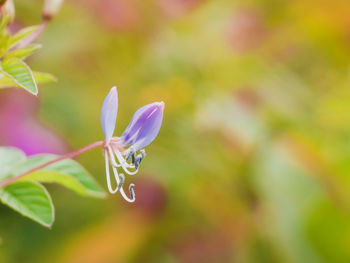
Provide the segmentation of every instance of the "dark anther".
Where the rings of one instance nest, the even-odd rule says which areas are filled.
[[[131,156],[135,154],[134,151],[130,151],[127,156],[126,158],[127,162],[130,158],[131,157],[133,157]]]
[[[125,178],[124,174],[120,173],[119,175],[121,179],[120,183],[118,184],[117,191],[119,191],[122,187],[124,183],[125,179]]]
[[[134,162],[135,166],[135,170],[136,168],[137,170],[141,162],[144,158],[146,155],[145,150],[140,150],[140,155],[139,153],[135,159],[135,164]]]
[[[131,157],[131,163],[135,165],[135,169],[139,169],[138,168],[141,162],[144,158],[146,155],[145,150],[141,149],[143,150],[140,150],[140,154],[136,155],[136,152],[132,150],[129,153],[126,158],[127,162]]]
[[[134,187],[135,185],[134,184],[130,184],[129,189],[130,195],[132,200],[135,201],[135,196]]]

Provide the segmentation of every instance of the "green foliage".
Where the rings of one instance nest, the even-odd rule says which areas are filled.
[[[23,177],[18,181],[0,189],[0,200],[5,204],[23,215],[28,217],[41,224],[48,227],[52,225],[54,218],[53,207],[50,196],[45,187],[37,182],[50,183],[57,183],[70,189],[83,196],[102,198],[106,195],[91,175],[79,164],[73,160],[66,159],[47,166]],[[27,158],[23,152],[15,148],[9,147],[0,147],[0,167],[3,167],[0,171],[0,180],[2,181],[27,172],[34,168],[42,165],[57,158],[58,156],[47,154],[38,155]]]
[[[24,89],[36,96],[38,92],[37,83],[46,83],[54,81],[56,80],[52,75],[45,73],[34,73],[31,69],[23,60],[34,53],[36,51],[42,47],[38,44],[29,44],[21,46],[22,41],[26,41],[27,38],[29,38],[39,30],[41,26],[32,26],[24,28],[12,35],[8,32],[6,26],[8,22],[6,16],[0,20],[0,69],[3,74],[0,75],[0,88],[19,87]]]
[[[0,174],[0,180],[2,180],[6,178],[6,176],[10,174],[12,170],[16,167],[17,164],[22,162],[26,160],[26,158],[25,154],[21,151],[15,148],[11,147],[0,147],[0,167],[1,165]]]
[[[50,195],[47,191],[41,184],[33,182],[18,182],[0,189],[0,200],[5,204],[21,214],[41,224],[46,227],[51,227],[54,221],[54,209]]]
[[[21,180],[29,181],[33,180],[46,183],[57,183],[62,185],[84,196],[100,197],[100,198],[105,196],[104,192],[98,185],[92,176],[78,163],[70,159],[66,159],[53,164],[46,167],[36,172],[32,173],[27,176],[23,177]],[[14,171],[14,175],[17,175],[48,162],[58,158],[58,156],[49,154],[41,154],[33,157],[29,157],[28,160],[20,165],[19,168]]]
[[[42,47],[42,45],[38,44],[31,44],[23,48],[16,49],[12,51],[10,51],[7,55],[7,57],[16,57],[23,60],[36,51]]]
[[[40,72],[32,72],[34,77],[34,79],[37,84],[44,83],[48,83],[57,81],[55,77],[52,74]],[[0,88],[7,88],[12,87],[17,85],[17,83],[10,77],[8,75],[0,74]]]
[[[56,77],[49,73],[37,72],[33,72],[34,78],[36,83],[46,83],[55,82],[57,81]]]
[[[10,17],[7,15],[3,16],[0,20],[0,31],[3,32],[5,28],[8,24],[10,20]]]
[[[12,36],[9,42],[9,44],[8,48],[10,49],[17,45],[18,44],[22,41],[27,37],[34,33],[38,30],[39,30],[40,26],[31,26],[22,29]]]
[[[0,70],[6,75],[12,79],[18,86],[23,88],[31,93],[35,95],[37,95],[38,91],[36,83],[33,74],[31,70],[24,62],[19,59],[15,57],[11,57],[3,60],[1,64],[1,68]]]
[[[34,57],[40,71],[51,69],[65,79],[46,91],[40,106],[40,119],[55,128],[75,146],[102,135],[98,113],[106,91],[113,84],[119,85],[120,99],[119,130],[127,126],[134,109],[153,101],[164,100],[166,104],[164,123],[159,136],[149,149],[140,176],[135,177],[137,200],[132,209],[126,205],[119,206],[120,198],[113,197],[103,202],[82,202],[73,206],[69,196],[61,194],[54,200],[61,223],[52,231],[38,230],[31,225],[11,221],[16,217],[2,207],[0,219],[2,244],[0,262],[12,263],[111,262],[194,262],[303,263],[350,262],[350,147],[349,0],[321,1],[228,1],[140,1],[100,1],[95,1],[67,1],[58,17],[44,34],[45,56]],[[15,0],[19,20],[28,25],[35,23],[43,1]],[[84,162],[94,174],[102,173],[104,166],[97,152],[85,155]],[[129,12],[110,18],[109,13],[122,6]]]

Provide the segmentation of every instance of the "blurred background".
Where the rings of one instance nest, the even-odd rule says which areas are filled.
[[[105,96],[113,85],[118,85],[119,105],[116,135],[120,135],[137,109],[147,103],[164,100],[165,104],[164,122],[158,137],[147,149],[147,155],[137,176],[127,176],[127,183],[136,183],[136,203],[128,204],[118,195],[110,195],[107,200],[85,199],[57,185],[48,185],[56,208],[56,221],[51,231],[0,205],[0,263],[116,263],[120,262],[165,263],[239,263],[350,262],[350,4],[348,0],[293,0],[83,0],[71,0],[66,2],[38,41],[44,47],[27,61],[34,70],[49,72],[57,76],[58,82],[40,86],[38,99],[21,90],[9,89],[0,91],[0,145],[15,145],[30,155],[41,152],[64,153],[84,146],[103,137],[100,121],[100,107]],[[42,0],[15,0],[18,27],[41,23]],[[79,161],[105,186],[105,169],[101,150],[96,149],[79,157]]]

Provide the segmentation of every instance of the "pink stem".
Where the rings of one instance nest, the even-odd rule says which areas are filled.
[[[16,176],[10,178],[1,182],[0,183],[0,188],[4,187],[16,181],[29,174],[39,170],[48,166],[52,164],[60,161],[65,159],[72,158],[92,149],[104,145],[104,141],[97,141],[78,150],[61,156],[55,159],[45,163],[33,168],[30,170]]]
[[[16,46],[16,48],[21,48],[25,47],[30,44],[34,42],[43,32],[47,26],[48,22],[47,20],[44,20],[40,25],[38,30],[33,33],[27,37]]]

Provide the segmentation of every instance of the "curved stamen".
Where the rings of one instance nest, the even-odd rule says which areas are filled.
[[[135,167],[137,170],[141,162],[145,157],[146,155],[145,150],[141,149],[143,150],[140,150],[140,154],[137,155],[135,159]]]
[[[110,175],[109,161],[108,154],[107,150],[105,148],[104,154],[105,152],[105,160],[106,176],[107,186],[110,193],[112,194],[116,193],[119,189],[119,183],[116,189],[113,189],[111,184]]]
[[[121,164],[117,164],[117,163],[114,157],[113,153],[114,153],[111,147],[109,146],[107,146],[108,151],[109,153],[110,159],[112,166],[117,167],[121,167]]]
[[[120,191],[124,199],[129,202],[134,202],[136,199],[135,191],[134,190],[135,184],[130,184],[129,186],[129,190],[131,198],[128,198],[125,193],[122,187],[121,189],[120,190]],[[122,182],[124,182],[125,178],[123,174],[120,174],[121,179],[122,177]]]
[[[125,159],[123,158],[124,162],[120,162],[124,164],[125,164],[126,167],[135,169],[137,170],[142,160],[145,158],[146,154],[144,149],[142,149],[140,150],[140,154],[136,155],[136,152],[132,147],[127,150],[126,149],[126,154],[124,154],[126,156]],[[128,163],[128,162],[131,158],[131,163]],[[123,153],[122,155],[123,156]]]
[[[124,191],[123,186],[125,179],[124,174],[120,174],[118,175],[117,167],[113,164],[116,164],[115,158],[114,157],[113,152],[110,146],[107,146],[108,151],[110,156],[110,158],[112,165],[112,169],[114,173],[116,181],[117,181],[117,188],[115,192],[119,190],[124,199],[129,202],[134,202],[136,199],[134,189],[135,184],[130,184],[129,189],[129,193],[130,191],[131,198],[130,198],[126,195]]]
[[[126,156],[126,161],[128,161],[131,157],[131,163],[134,163],[135,157],[135,151],[134,151],[130,148],[127,150],[128,152]]]
[[[122,196],[126,201],[130,202],[134,202],[136,200],[135,197],[134,188],[134,184],[130,184],[129,189],[131,197],[131,198],[128,197],[124,191],[122,183],[123,184],[125,180],[125,178],[123,174],[120,174],[118,177],[117,168],[112,166],[112,168],[114,172],[117,176],[116,178],[118,178],[118,184],[118,188]],[[121,181],[119,181],[120,180],[121,178]]]
[[[135,170],[135,167],[130,165],[130,164],[127,163],[119,151],[115,150],[114,152],[120,164],[123,169],[127,174],[132,175],[136,174],[138,171],[138,169],[136,169],[135,171],[131,171],[127,169],[130,168],[134,168]]]
[[[130,157],[131,155],[132,157],[133,152],[129,152],[129,153],[126,157],[126,158],[123,157],[124,153],[123,155],[119,150],[118,153],[119,151],[121,158],[122,156],[121,161],[122,159],[121,164],[122,164],[126,166],[128,168],[136,169],[135,168],[135,164],[134,166],[133,161],[129,162],[128,161]],[[116,149],[115,151],[117,151]]]
[[[120,146],[120,139],[117,137],[113,137],[111,140],[110,147],[116,155],[116,152],[124,152],[125,150],[124,148]],[[128,168],[135,168],[133,164],[126,161],[129,159],[124,160],[123,158],[123,162],[122,160],[121,164],[117,164],[117,167],[122,167],[122,165],[126,166]]]
[[[124,167],[128,168],[135,169],[135,167],[132,163],[128,163],[123,157],[121,160],[121,162],[119,159],[118,157],[118,161],[121,163],[119,164],[116,162],[115,161],[113,165],[117,167],[121,167],[125,168]],[[113,147],[116,145],[110,145],[110,147],[112,151],[116,156],[118,151],[119,153],[120,151],[118,147]]]
[[[118,183],[118,188],[119,190],[122,189],[123,185],[125,181],[125,177],[124,174],[120,173],[122,174],[119,174],[120,180],[121,178],[119,185]]]
[[[136,168],[132,165],[129,165],[123,158],[121,154],[118,150],[112,149],[112,147],[108,146],[107,147],[110,154],[110,159],[112,166],[117,167],[122,167],[125,172],[130,175],[133,175],[137,173],[138,171],[139,170],[131,171],[130,171],[126,168],[130,168],[134,169]],[[117,163],[113,154],[113,153],[116,155],[118,160],[120,164]]]
[[[135,184],[130,184],[129,186],[129,190],[131,197],[133,201],[132,201],[133,203],[136,199],[135,191],[134,190]]]
[[[120,175],[118,175],[118,171],[117,171],[116,167],[118,167],[115,160],[113,153],[113,152],[110,146],[107,146],[108,151],[110,160],[112,165],[112,167],[116,181],[118,186],[117,185],[117,190],[118,190],[122,187],[124,180],[120,180]],[[125,177],[121,174],[123,177],[123,178]]]
[[[135,151],[131,148],[129,148],[125,158],[127,162],[131,157],[131,163],[134,164],[135,168],[137,169],[138,166],[145,157],[146,155],[145,150],[143,149],[140,150],[140,154],[136,155],[136,151]]]

